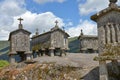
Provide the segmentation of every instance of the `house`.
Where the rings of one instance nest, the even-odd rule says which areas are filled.
[[[81,29],[81,33],[79,37],[78,38],[80,41],[80,52],[83,53],[98,53],[98,36],[94,35],[84,35]]]
[[[36,33],[36,35],[35,35],[31,38],[32,40],[31,39],[32,46],[32,50],[34,54],[35,52],[38,53],[39,57],[41,55],[47,55],[52,56],[57,55],[61,56],[66,51],[69,49],[68,46],[68,39],[69,35],[63,30],[58,27],[58,21],[55,21],[56,24],[55,27],[54,27],[49,31],[42,34],[38,34],[38,30]]]
[[[120,76],[119,79],[115,77],[116,76],[118,75],[119,76],[120,74],[119,68],[118,66],[118,62],[120,58],[119,52],[120,48],[119,45],[120,47],[120,7],[116,4],[117,0],[109,0],[110,4],[108,5],[110,6],[103,10],[102,10],[99,12],[91,16],[91,19],[97,23],[98,33],[98,39],[99,55],[98,59],[99,63],[99,69],[100,79],[98,80],[114,80],[118,79],[119,80],[120,78]],[[111,65],[113,65],[109,68],[108,67],[106,61],[111,61]],[[111,67],[111,70],[108,69],[110,69]],[[115,76],[111,76],[114,75],[115,75]],[[109,74],[113,74],[111,75]],[[106,46],[107,45],[109,46]]]
[[[9,54],[10,62],[13,63],[15,62],[15,56],[18,55],[19,55],[19,56],[21,59],[21,61],[28,60],[30,60],[30,56],[32,52],[30,50],[30,37],[29,37],[31,33],[28,31],[23,29],[23,24],[22,26],[21,21],[24,19],[20,18],[18,19],[20,22],[19,26],[18,24],[19,28],[17,30],[10,32],[9,38],[10,44],[10,50]]]

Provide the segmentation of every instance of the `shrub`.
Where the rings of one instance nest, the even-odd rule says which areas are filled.
[[[0,68],[1,68],[5,67],[9,65],[9,62],[4,60],[0,60]]]

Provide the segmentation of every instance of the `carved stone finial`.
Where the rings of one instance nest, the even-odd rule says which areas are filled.
[[[109,0],[110,3],[116,3],[118,1],[116,0]]]
[[[58,28],[58,21],[56,19],[55,23],[56,23],[55,27]]]
[[[83,30],[81,28],[81,35],[83,35]]]
[[[108,5],[112,8],[117,8],[118,7],[116,3],[118,1],[116,0],[109,0],[110,4]]]
[[[36,35],[39,35],[38,28],[36,28]]]
[[[57,26],[58,22],[58,21],[56,20],[55,22]]]
[[[23,27],[21,23],[22,20],[23,22],[23,19],[21,17],[17,19],[20,21],[19,25],[19,29],[22,29]]]
[[[23,20],[21,17],[17,19],[21,22],[20,23],[20,25],[22,20],[23,22]]]

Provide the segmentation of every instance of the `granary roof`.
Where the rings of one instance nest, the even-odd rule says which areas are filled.
[[[120,12],[120,6],[119,6],[116,4],[114,4],[118,1],[116,0],[109,0],[110,2],[109,7],[105,8],[107,9],[102,10],[99,12],[91,16],[91,18],[92,20],[97,22],[97,19],[101,17],[102,16],[103,16],[108,13],[112,11],[116,11]]]
[[[12,34],[16,33],[17,32],[22,31],[28,33],[30,35],[32,33],[24,29],[18,29],[11,32],[10,33],[8,41],[9,40],[10,40]]]
[[[57,31],[58,31],[58,30],[62,32],[69,37],[69,34],[67,33],[63,30],[59,28],[58,28],[54,30],[51,30],[42,34],[36,36],[35,34],[31,39],[41,36],[52,33],[52,32]]]
[[[58,25],[57,26],[58,22],[59,21],[55,21],[56,24],[55,27],[54,27],[49,31],[39,35],[34,35],[31,39],[41,36],[52,33],[52,32],[56,31],[60,31],[69,37],[69,34],[64,31],[65,30],[60,29]]]
[[[98,36],[96,35],[82,35],[81,37],[81,35],[77,38],[79,39],[83,38],[81,39],[85,38],[84,39],[86,38],[91,39],[92,38],[96,38],[97,40]]]
[[[98,38],[98,36],[96,35],[85,35],[83,34],[83,30],[81,28],[81,33],[79,37],[77,38],[79,39],[83,38],[81,39],[86,38]]]

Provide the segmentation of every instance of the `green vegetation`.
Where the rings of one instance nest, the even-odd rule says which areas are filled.
[[[0,80],[25,80],[25,79],[29,80],[33,79],[31,80],[82,80],[80,79],[81,77],[81,71],[80,73],[81,68],[77,67],[67,66],[67,65],[65,66],[57,65],[53,62],[48,63],[44,62],[41,64],[36,63],[34,64],[30,64],[25,66],[20,69],[14,69],[17,68],[12,65],[13,66],[9,67],[10,68],[9,71],[4,69],[3,68],[0,72],[1,76],[0,74]],[[15,77],[10,77],[13,76]]]
[[[68,39],[69,43],[69,48],[70,48],[69,52],[72,53],[79,53],[79,42],[78,37],[72,37]]]
[[[9,65],[9,62],[4,60],[0,60],[0,68],[1,68],[5,67]]]

